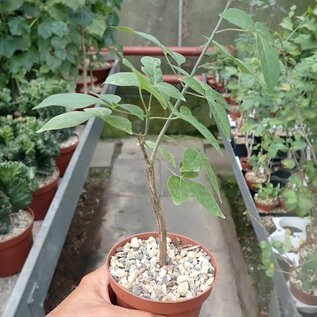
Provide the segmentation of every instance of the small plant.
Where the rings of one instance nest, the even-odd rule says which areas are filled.
[[[261,200],[261,201],[270,200],[274,199],[273,200],[277,199],[279,192],[279,187],[274,187],[271,183],[267,182],[264,186],[262,184],[258,184],[258,188],[259,190],[257,194],[257,198]]]
[[[289,182],[286,187],[282,191],[282,197],[285,202],[286,206],[286,210],[291,211],[295,211],[297,215],[302,217],[310,214],[314,206],[314,199],[316,199],[315,195],[307,185],[307,183],[302,181],[301,177],[298,175],[294,175],[289,178]]]
[[[4,162],[0,164],[0,234],[6,234],[10,229],[11,225],[10,214],[18,211],[26,207],[31,203],[32,197],[31,190],[37,190],[37,183],[35,179],[34,169],[26,167],[23,163],[17,162]]]
[[[298,267],[292,272],[290,280],[299,287],[306,293],[308,294],[312,294],[316,293],[317,287],[317,255],[312,253],[308,253],[303,259],[303,264]]]
[[[12,102],[11,91],[10,89],[3,87],[5,88],[0,89],[0,116],[7,116],[5,115],[13,114],[16,109]]]
[[[0,122],[1,126],[0,131],[0,162],[11,161],[17,161],[22,162],[27,166],[35,169],[36,176],[47,176],[52,174],[56,170],[55,159],[59,154],[59,146],[50,133],[38,134],[35,132],[42,127],[43,123],[34,117],[30,117],[14,119],[10,116],[5,117],[1,117]]]
[[[44,109],[37,111],[32,110],[45,96],[53,94],[71,92],[75,90],[75,86],[74,83],[65,80],[54,78],[49,78],[39,77],[30,81],[25,80],[21,80],[20,87],[19,96],[16,100],[15,103],[18,109],[23,116],[35,116],[40,118],[43,120],[47,120],[57,115],[65,112],[65,108],[56,106],[49,109]]]
[[[182,120],[194,126],[211,145],[221,154],[220,147],[215,137],[192,113],[186,105],[186,93],[194,94],[205,99],[213,116],[228,139],[230,135],[230,128],[226,112],[227,104],[221,94],[214,90],[208,85],[198,80],[193,77],[216,33],[223,18],[256,36],[265,83],[269,91],[274,87],[279,77],[279,68],[276,64],[277,57],[267,37],[268,31],[264,25],[255,22],[243,11],[236,9],[229,9],[224,11],[216,27],[208,39],[190,75],[180,67],[186,61],[183,56],[170,50],[166,47],[153,36],[142,32],[137,32],[127,27],[119,27],[119,29],[139,36],[153,43],[161,48],[172,71],[183,74],[181,81],[183,87],[181,92],[173,86],[163,82],[160,59],[146,56],[141,58],[142,67],[140,72],[128,61],[123,58],[123,64],[129,68],[130,72],[119,73],[109,76],[105,83],[120,86],[134,86],[138,89],[143,108],[133,105],[120,104],[120,97],[113,95],[102,95],[98,98],[82,94],[59,94],[50,96],[40,103],[35,109],[56,105],[72,108],[84,107],[94,103],[100,104],[100,107],[79,112],[72,111],[52,118],[40,131],[51,130],[74,126],[92,117],[101,117],[105,122],[130,134],[134,134],[131,123],[126,117],[120,115],[130,113],[144,120],[144,128],[143,133],[137,133],[140,148],[144,158],[149,192],[158,226],[160,246],[159,262],[161,266],[167,263],[166,225],[164,216],[156,189],[154,167],[156,155],[160,153],[169,161],[174,168],[168,182],[168,186],[173,202],[177,205],[187,201],[192,197],[211,213],[218,216],[224,217],[222,212],[211,192],[206,186],[194,180],[200,171],[205,170],[209,180],[216,193],[220,195],[216,177],[208,162],[206,155],[200,150],[196,148],[186,148],[180,164],[177,168],[173,155],[160,146],[168,126],[175,120]],[[148,134],[150,123],[158,118],[152,117],[152,98],[156,98],[161,106],[170,112],[168,116],[158,119],[166,121],[155,142],[148,141]],[[252,74],[247,65],[240,60],[234,57],[222,46],[214,41],[213,43],[218,46],[225,55],[239,66],[242,71]],[[144,103],[143,92],[147,92],[150,96],[148,104]],[[147,153],[146,148],[150,150],[152,154]],[[230,4],[230,0],[225,8],[227,9]]]

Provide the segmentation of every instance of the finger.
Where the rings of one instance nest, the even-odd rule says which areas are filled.
[[[113,310],[113,316],[120,317],[165,317],[161,315],[156,315],[151,313],[137,310],[124,308],[122,307],[116,306],[112,306]]]

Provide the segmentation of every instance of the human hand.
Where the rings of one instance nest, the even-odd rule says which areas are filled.
[[[54,310],[49,313],[46,317],[115,317],[156,317],[153,314],[146,312],[128,309],[113,305],[110,300],[109,291],[109,278],[105,264],[102,267],[83,277],[78,287],[59,304]]]

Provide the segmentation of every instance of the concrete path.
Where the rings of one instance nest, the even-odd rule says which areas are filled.
[[[165,161],[158,158],[156,165],[157,185],[162,207],[166,217],[168,231],[175,232],[188,236],[200,242],[212,251],[219,265],[219,279],[210,296],[203,306],[200,317],[238,317],[242,316],[251,317],[257,316],[257,307],[253,288],[242,256],[232,220],[230,216],[230,209],[225,197],[222,197],[222,209],[227,218],[223,220],[209,214],[193,200],[176,207],[173,203],[167,188],[167,181],[169,174]],[[135,138],[122,139],[121,154],[114,160],[110,179],[104,197],[104,215],[98,229],[94,243],[95,254],[90,259],[89,270],[99,266],[105,261],[106,255],[112,245],[124,236],[140,232],[156,230],[155,218],[148,195],[144,167],[144,163]],[[204,145],[201,139],[181,137],[182,148],[172,143],[166,143],[162,146],[174,154],[176,161],[180,161],[183,153],[182,147],[193,145],[203,149]],[[222,158],[212,149],[207,149],[207,154],[215,171],[230,172],[231,168],[226,158]],[[97,153],[98,163],[92,161],[92,166],[103,167],[102,157],[105,156],[104,165],[109,166],[109,146],[99,144],[99,150],[107,148],[107,153]],[[206,177],[201,174],[200,178],[203,182],[207,182]]]

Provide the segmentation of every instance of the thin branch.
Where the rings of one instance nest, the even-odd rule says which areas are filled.
[[[249,30],[234,28],[225,28],[227,29],[222,29],[217,31],[216,34],[218,34],[224,32],[230,31],[245,32],[249,32]]]
[[[221,16],[210,36],[193,68],[191,73],[191,77],[195,75],[198,68],[214,37],[223,19]],[[156,141],[154,149],[151,156],[150,161],[153,162],[158,149],[159,145],[171,122],[171,120],[167,120],[162,129]],[[181,94],[183,98],[189,87],[187,83],[182,90]],[[174,106],[176,110],[177,110],[181,103],[181,96],[176,102]],[[229,0],[226,5],[224,11],[229,7],[232,1],[233,0]],[[168,118],[172,118],[173,114],[172,112]]]

